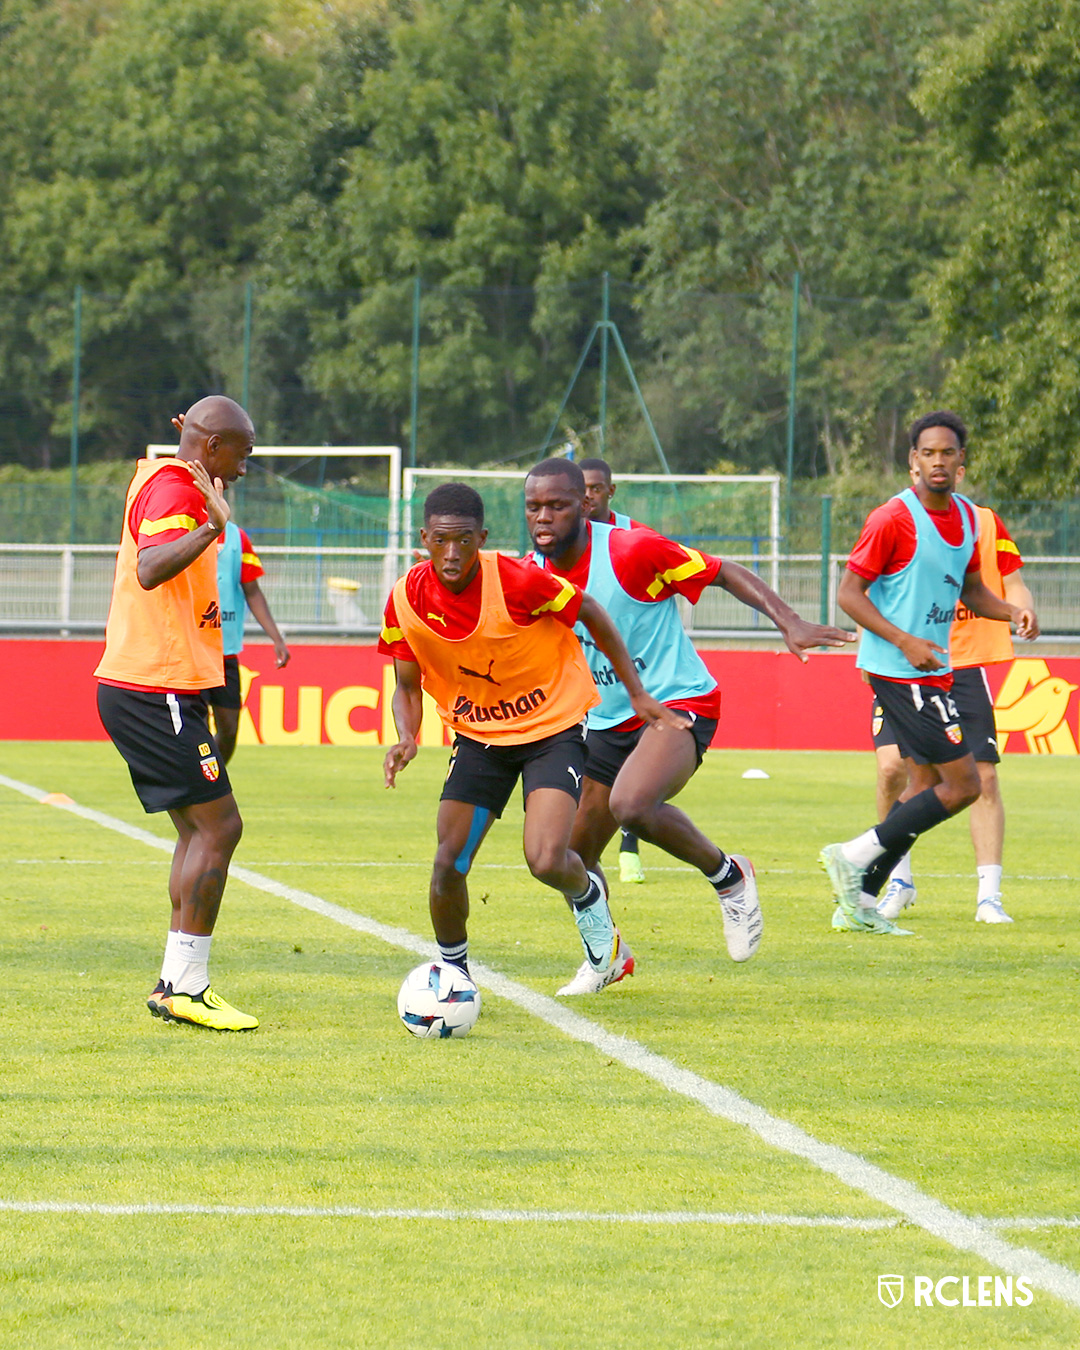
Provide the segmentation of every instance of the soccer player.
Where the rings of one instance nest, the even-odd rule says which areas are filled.
[[[247,413],[230,399],[213,395],[194,404],[186,414],[176,458],[139,461],[128,491],[103,656],[97,668],[99,713],[105,729],[127,764],[137,794],[146,812],[167,811],[178,835],[169,880],[172,916],[160,978],[147,1003],[153,1016],[222,1031],[250,1030],[259,1020],[232,1007],[211,989],[208,968],[211,943],[231,857],[241,837],[242,822],[218,748],[208,728],[203,690],[221,684],[223,655],[216,571],[217,541],[230,516],[223,486],[244,474],[255,434]]]
[[[832,926],[856,932],[905,933],[876,909],[878,895],[891,869],[923,832],[974,803],[980,792],[979,774],[951,693],[953,679],[947,644],[958,601],[979,617],[1015,624],[1020,637],[1036,636],[1039,628],[1033,611],[997,597],[981,580],[976,508],[954,495],[959,468],[964,464],[967,429],[955,412],[937,411],[918,419],[911,427],[909,461],[915,483],[870,514],[850,558],[838,592],[839,605],[863,630],[857,664],[869,673],[871,687],[895,734],[908,768],[909,783],[885,820],[851,840],[826,846],[820,856],[839,902]]]
[[[585,514],[590,521],[623,529],[645,527],[627,515],[611,510],[611,501],[616,491],[609,464],[601,458],[588,458],[580,462],[585,484]],[[621,829],[619,856],[620,881],[625,884],[642,884],[646,880],[640,857],[639,840],[631,830]]]
[[[215,737],[223,764],[228,764],[235,750],[242,701],[239,656],[242,650],[245,606],[249,608],[274,645],[276,669],[288,664],[290,653],[258,583],[264,569],[247,532],[230,519],[218,538],[217,573],[224,656],[223,666],[224,680],[220,686],[205,691],[207,700],[214,713]],[[181,414],[171,420],[174,427],[182,433],[185,417]]]
[[[584,639],[587,656],[602,702],[589,713],[585,782],[570,844],[599,876],[600,855],[619,825],[701,871],[719,899],[726,942],[732,959],[745,962],[758,948],[763,926],[753,869],[746,857],[726,854],[670,801],[692,777],[713,737],[719,714],[720,690],[684,631],[675,596],[697,602],[706,586],[717,585],[770,618],[779,628],[790,650],[805,661],[808,647],[843,645],[852,635],[804,621],[749,570],[683,546],[646,528],[621,530],[588,521],[584,506],[585,484],[581,468],[565,459],[548,459],[531,470],[525,483],[525,512],[537,562],[548,571],[584,589],[605,607],[622,636],[649,692],[667,707],[684,713],[689,724],[677,732],[647,726],[618,686],[604,653]],[[586,992],[587,973],[583,967],[562,993]]]
[[[611,502],[616,492],[616,486],[613,482],[611,469],[607,462],[600,458],[588,458],[579,462],[585,482],[585,514],[590,521],[624,529],[631,528],[648,528],[624,513],[614,511],[611,507]]]
[[[1013,659],[1014,649],[1008,625],[979,617],[961,604],[950,633],[950,653],[954,677],[952,695],[980,776],[980,795],[971,807],[969,820],[976,865],[977,887],[975,921],[996,924],[1010,923],[1013,919],[1004,910],[1001,894],[1005,817],[997,770],[1000,757],[986,667]],[[1004,523],[992,509],[972,504],[978,517],[980,572],[983,581],[996,596],[1034,613],[1034,599],[1019,574],[1024,562]],[[879,819],[883,818],[906,784],[906,776],[894,733],[875,705],[875,743],[879,764]],[[894,868],[877,911],[893,921],[916,899],[909,852]],[[962,466],[956,480],[961,483],[965,472]],[[880,810],[882,797],[886,810]]]
[[[224,659],[224,684],[206,691],[207,700],[214,711],[217,742],[223,762],[228,764],[235,750],[242,699],[239,665],[239,655],[243,647],[245,604],[273,643],[276,668],[283,668],[290,660],[290,651],[273,617],[257,579],[265,573],[248,533],[230,520],[219,538],[217,558],[217,573],[220,602]]]
[[[378,650],[393,657],[396,680],[392,709],[400,739],[384,756],[387,787],[416,755],[424,689],[434,698],[444,724],[455,736],[437,819],[437,846],[429,892],[430,915],[442,960],[468,972],[467,920],[469,909],[467,877],[481,843],[521,777],[525,802],[523,851],[533,877],[565,895],[579,930],[590,982],[597,990],[633,972],[633,956],[612,922],[604,887],[568,846],[585,763],[583,718],[598,698],[573,625],[579,620],[608,660],[638,717],[674,736],[685,722],[648,695],[610,618],[595,600],[558,578],[543,573],[530,562],[482,551],[487,535],[482,498],[466,484],[449,483],[432,490],[425,502],[422,541],[430,556],[399,579],[387,603]]]

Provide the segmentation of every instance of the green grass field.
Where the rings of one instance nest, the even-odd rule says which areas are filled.
[[[1036,1287],[1029,1307],[914,1307],[913,1278],[996,1276],[1005,1268],[930,1232],[879,1197],[687,1097],[678,1070],[727,1088],[826,1145],[837,1145],[955,1211],[988,1221],[1071,1220],[1034,1228],[994,1227],[1000,1240],[1080,1272],[1076,804],[1080,761],[1010,757],[1002,773],[1009,818],[1005,896],[1014,926],[975,926],[973,863],[966,821],[948,822],[919,846],[915,863],[920,895],[907,940],[831,933],[828,884],[814,862],[820,845],[868,826],[874,798],[871,755],[713,753],[680,800],[722,845],[749,853],[757,865],[767,932],[758,958],[742,967],[727,959],[716,905],[701,878],[644,845],[647,885],[613,888],[615,913],[638,958],[637,975],[572,1009],[621,1040],[594,1045],[544,1019],[550,997],[582,959],[563,901],[533,882],[521,864],[519,803],[491,833],[473,873],[472,957],[524,987],[522,1000],[486,992],[482,1019],[465,1040],[419,1042],[400,1027],[393,1000],[416,955],[234,879],[227,892],[212,962],[215,986],[263,1022],[252,1036],[219,1036],[152,1020],[143,1001],[156,978],[167,920],[166,853],[0,786],[0,937],[4,966],[0,1054],[0,1343],[21,1347],[176,1345],[194,1347],[1051,1346],[1080,1344],[1080,1298]],[[366,917],[429,938],[425,896],[444,753],[424,751],[391,794],[382,789],[378,749],[241,749],[232,776],[247,828],[236,863]],[[144,817],[111,745],[3,745],[0,773],[168,837],[167,820]],[[670,1081],[658,1081],[624,1062],[636,1042],[668,1064]],[[878,1299],[878,1275],[905,1274],[905,1301],[889,1310]],[[166,1206],[223,1207],[249,1213],[167,1213]],[[749,765],[768,770],[767,782],[741,779]]]

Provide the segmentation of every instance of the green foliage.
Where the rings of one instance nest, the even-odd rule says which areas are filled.
[[[818,471],[817,445],[822,446],[826,471],[876,466],[889,470],[907,411],[935,382],[935,341],[913,292],[916,278],[950,242],[949,185],[930,174],[925,122],[908,99],[922,46],[966,21],[974,6],[966,0],[910,0],[886,5],[858,0],[785,0],[764,7],[754,0],[682,0],[641,130],[665,189],[644,227],[649,293],[644,303],[646,327],[661,349],[669,379],[686,411],[687,433],[746,463],[781,463],[792,321],[792,274],[802,273],[799,464],[806,473]]]
[[[219,383],[220,365],[211,340],[224,282],[252,263],[258,251],[262,218],[276,197],[275,148],[288,127],[287,108],[297,84],[296,67],[275,53],[266,39],[267,13],[260,0],[127,0],[113,22],[104,17],[77,56],[74,23],[60,7],[43,8],[0,46],[10,81],[24,56],[44,65],[59,34],[63,89],[46,82],[47,117],[29,125],[27,148],[9,176],[9,208],[3,229],[7,288],[35,296],[27,326],[35,341],[34,360],[44,367],[54,435],[68,433],[70,409],[54,401],[57,383],[66,384],[72,361],[72,288],[80,283],[86,291],[83,320],[85,398],[82,425],[101,448],[151,439],[167,410]],[[154,396],[156,423],[148,421],[146,391]]]
[[[961,350],[947,385],[949,397],[967,413],[975,430],[974,451],[981,472],[1002,489],[1030,496],[1080,490],[1080,364],[1075,337],[1080,323],[1080,117],[1076,96],[1080,77],[1080,5],[1073,0],[1004,0],[966,41],[953,43],[944,60],[928,70],[917,101],[938,124],[947,156],[946,171],[965,184],[965,199],[959,211],[957,247],[936,273],[931,290],[935,317]]]
[[[793,274],[801,275],[794,465],[799,478],[892,475],[907,421],[930,402],[955,401],[973,423],[976,463],[997,489],[1032,496],[1080,488],[1076,348],[1080,199],[1080,0],[432,0],[4,0],[0,9],[0,460],[48,466],[66,456],[72,430],[75,286],[82,287],[80,457],[128,455],[166,434],[170,414],[211,389],[249,396],[261,440],[283,443],[406,443],[416,431],[421,462],[504,463],[526,458],[543,442],[601,306],[601,277],[669,463],[677,470],[786,468]],[[622,472],[657,468],[655,445],[612,347],[602,443],[597,343],[567,404],[558,435],[609,456]],[[411,426],[413,286],[420,278],[420,415]],[[249,298],[253,342],[244,347]]]
[[[339,288],[360,288],[360,297],[325,325],[309,371],[315,386],[332,398],[361,397],[388,414],[408,406],[412,277],[439,288],[424,303],[420,378],[425,392],[424,443],[430,459],[446,453],[473,462],[538,425],[538,413],[565,379],[585,332],[576,313],[569,319],[563,288],[608,270],[625,273],[629,258],[620,238],[627,225],[640,218],[648,191],[617,115],[622,101],[632,95],[635,77],[621,57],[609,7],[555,1],[508,5],[502,0],[449,0],[417,6],[415,17],[390,28],[392,58],[387,69],[370,71],[361,93],[357,115],[371,128],[367,141],[350,152],[344,186],[311,250],[325,276],[326,258],[336,263]],[[293,269],[288,282],[304,289],[306,273]]]

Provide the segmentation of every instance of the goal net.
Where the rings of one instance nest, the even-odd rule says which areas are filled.
[[[402,554],[401,505],[401,448],[397,446],[295,446],[257,445],[251,453],[265,472],[241,480],[234,489],[237,521],[252,532],[257,548],[271,563],[275,615],[294,633],[306,631],[367,632],[378,628],[383,604],[398,575],[409,566],[410,558]],[[374,472],[385,484],[378,496],[303,486],[272,470],[282,461],[292,464],[324,460],[344,462],[384,461],[386,473]],[[150,444],[145,451],[150,459],[175,455],[176,445]]]
[[[740,561],[760,572],[777,589],[780,541],[780,475],[677,475],[626,474],[614,476],[617,489],[612,508],[686,545]],[[460,481],[474,486],[484,500],[489,547],[521,555],[531,549],[523,508],[524,472],[413,468],[404,469],[401,510],[405,543],[417,545],[425,496],[441,482]]]

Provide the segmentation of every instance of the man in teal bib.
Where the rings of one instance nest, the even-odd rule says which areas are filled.
[[[619,529],[589,521],[584,512],[585,482],[581,468],[568,460],[554,459],[537,464],[525,481],[525,512],[538,563],[580,586],[609,612],[650,695],[685,718],[684,726],[657,731],[637,719],[604,654],[579,632],[601,703],[589,711],[584,784],[571,844],[597,873],[602,852],[620,825],[701,871],[718,897],[728,953],[737,962],[750,959],[759,947],[763,926],[753,868],[747,857],[725,854],[672,800],[695,773],[715,731],[720,708],[719,686],[690,642],[680,617],[677,596],[695,604],[707,586],[718,586],[775,622],[789,649],[804,661],[810,647],[844,645],[853,635],[804,620],[751,571],[676,542],[649,529]],[[596,992],[584,967],[559,994]]]
[[[858,659],[895,734],[909,773],[908,786],[884,821],[850,841],[826,846],[820,856],[838,900],[832,926],[846,931],[906,934],[876,911],[877,897],[893,866],[921,834],[972,804],[980,794],[980,778],[951,696],[952,674],[947,646],[958,601],[981,617],[1014,623],[1021,638],[1037,635],[1035,614],[997,597],[981,582],[976,513],[970,504],[954,495],[959,468],[964,463],[967,429],[957,414],[938,410],[919,419],[911,427],[909,460],[914,484],[871,513],[851,555],[837,595],[840,606],[863,630]]]

